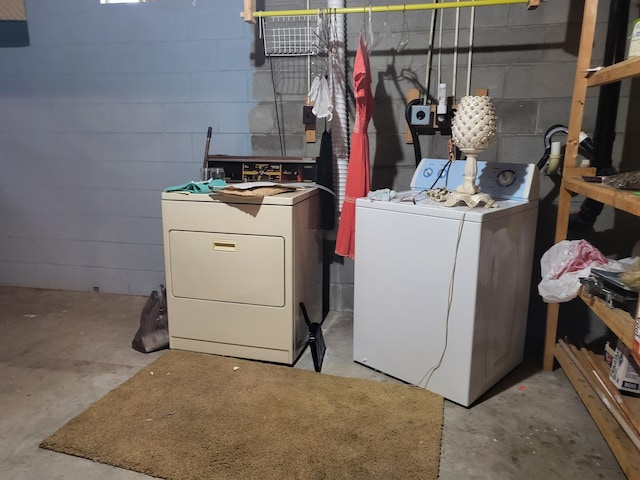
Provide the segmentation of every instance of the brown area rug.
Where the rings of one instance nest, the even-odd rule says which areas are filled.
[[[416,387],[334,376],[260,362],[174,350],[169,350],[153,363],[91,406],[41,443],[42,447],[166,479],[435,479],[438,475],[443,414],[443,397]]]

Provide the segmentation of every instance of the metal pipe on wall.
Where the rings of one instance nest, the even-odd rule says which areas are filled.
[[[615,136],[616,119],[621,86],[620,81],[600,86],[599,97],[595,128],[593,137],[595,146],[594,159],[596,168],[609,167],[613,164],[611,158]],[[628,13],[629,13],[630,0],[612,0],[610,4],[609,19],[604,56],[604,65],[610,65],[624,60],[627,40]]]

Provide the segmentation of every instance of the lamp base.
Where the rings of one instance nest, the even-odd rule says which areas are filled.
[[[477,156],[483,149],[467,148],[460,148],[466,155],[464,170],[464,176],[463,183],[456,188],[456,191],[462,194],[474,195],[480,192],[480,188],[476,185],[477,167]]]
[[[427,196],[433,200],[443,203],[444,206],[452,207],[460,205],[466,205],[472,208],[480,206],[484,206],[486,208],[490,208],[496,205],[496,201],[488,194],[480,192],[474,194],[464,193],[457,191],[450,191],[443,189],[435,189],[427,192]]]
[[[464,182],[456,188],[456,192],[466,194],[473,195],[480,192],[480,188],[475,184],[476,178],[475,174],[472,176],[464,176]],[[469,162],[467,159],[467,165]],[[466,169],[466,164],[465,167]]]

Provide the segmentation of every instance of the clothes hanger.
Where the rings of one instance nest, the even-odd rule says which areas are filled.
[[[367,48],[373,47],[374,43],[374,37],[372,23],[372,6],[369,2],[368,12],[363,11],[363,23],[361,28],[360,33],[364,38],[364,43]]]
[[[405,48],[409,42],[410,37],[409,32],[406,16],[406,3],[403,10],[403,18],[402,33],[400,41],[396,49],[397,52],[402,52]]]
[[[385,17],[383,22],[382,33],[376,37],[375,41],[372,41],[369,51],[373,51],[382,41],[384,39],[388,39],[392,37],[391,28],[388,22],[388,19],[390,10],[388,4],[386,7],[386,12]]]

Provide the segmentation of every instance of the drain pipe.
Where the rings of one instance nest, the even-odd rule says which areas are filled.
[[[331,128],[333,155],[336,163],[336,168],[334,172],[334,183],[336,192],[338,213],[341,212],[343,201],[344,203],[349,153],[349,133],[346,87],[346,38],[345,15],[330,13],[330,25],[329,50],[331,70],[329,85],[331,90],[334,109],[334,114],[331,124]],[[345,8],[345,0],[328,0],[328,9]]]
[[[615,134],[616,121],[621,83],[616,82],[600,86],[598,106],[594,135],[595,150],[594,155],[595,167],[609,167],[613,164],[611,159]],[[610,5],[609,20],[604,56],[605,65],[610,65],[624,60],[625,56],[627,24],[630,0],[612,0]]]
[[[620,82],[615,82],[600,87],[595,129],[593,138],[594,142],[594,152],[592,165],[596,168],[597,175],[610,175],[616,173],[612,160],[612,155],[620,90]],[[626,43],[626,35],[630,0],[612,0],[610,4],[605,48],[603,60],[603,64],[607,66],[624,60]],[[585,230],[593,226],[603,208],[603,204],[587,197],[582,204],[578,213],[570,216],[569,223],[569,229],[577,232]]]

